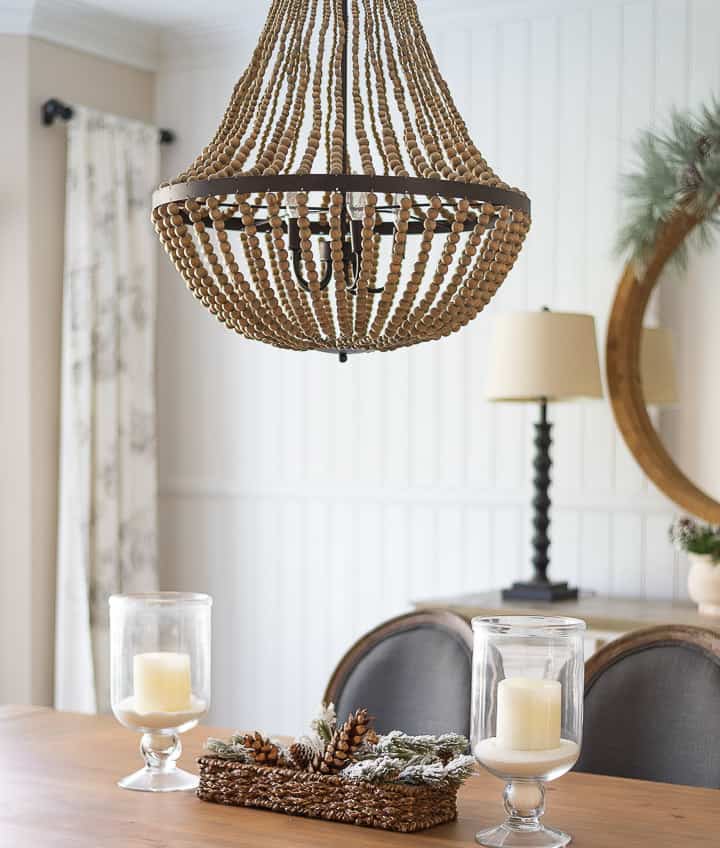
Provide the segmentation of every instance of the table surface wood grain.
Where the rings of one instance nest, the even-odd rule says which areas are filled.
[[[484,772],[473,778],[460,791],[458,821],[416,834],[403,835],[255,810],[225,807],[200,801],[191,792],[160,795],[119,790],[115,780],[139,767],[138,738],[108,717],[91,717],[34,708],[0,707],[0,762],[3,768],[0,796],[0,846],[19,848],[216,848],[297,848],[334,846],[372,848],[454,848],[473,845],[476,830],[498,823],[503,817],[500,782]],[[546,822],[574,834],[574,848],[605,848],[613,844],[625,848],[685,848],[718,844],[720,829],[720,791],[571,773],[548,786]],[[225,731],[200,727],[185,735],[182,765],[192,769],[206,735],[225,735]]]

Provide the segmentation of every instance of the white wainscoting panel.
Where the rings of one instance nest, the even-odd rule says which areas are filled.
[[[493,314],[506,309],[549,307],[594,312],[601,344],[620,265],[612,252],[620,211],[619,174],[630,162],[632,138],[673,105],[697,104],[719,85],[720,3],[709,0],[568,0],[564,2],[495,4],[429,4],[426,25],[440,63],[477,142],[504,178],[525,188],[533,200],[534,224],[521,259],[489,311],[454,338],[408,350],[353,358],[342,366],[331,355],[282,352],[231,335],[195,303],[164,259],[161,274],[158,356],[162,574],[165,587],[209,591],[215,597],[213,721],[228,725],[297,732],[304,726],[337,659],[356,637],[385,618],[408,609],[411,599],[498,587],[529,573],[532,409],[488,404],[482,399],[485,358]],[[606,401],[555,407],[552,574],[598,592],[684,598],[686,568],[665,540],[673,508],[644,478],[617,433]],[[245,37],[233,63],[217,68],[168,62],[158,77],[158,121],[177,130],[179,142],[165,154],[167,175],[180,171],[210,139],[253,39]]]

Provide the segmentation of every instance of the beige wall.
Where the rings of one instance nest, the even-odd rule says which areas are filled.
[[[29,122],[28,117],[28,39],[15,36],[0,36],[0,78],[3,82],[0,103],[0,160],[3,164],[0,173],[0,336],[0,476],[2,491],[0,502],[0,702],[26,700],[31,690],[31,644],[28,627],[31,616],[32,591],[30,561],[30,408],[29,313],[30,309],[28,231]]]
[[[23,299],[13,303],[13,313],[20,317],[11,332],[22,337],[13,347],[14,355],[9,360],[4,351],[11,343],[2,331],[3,363],[13,362],[13,382],[3,377],[0,394],[3,410],[12,414],[9,432],[18,431],[22,440],[3,438],[3,451],[11,450],[14,478],[3,476],[2,513],[5,530],[5,505],[12,502],[16,515],[0,541],[0,587],[4,587],[10,573],[21,586],[23,603],[16,606],[4,591],[0,597],[0,634],[14,634],[10,642],[3,638],[1,650],[15,643],[7,658],[0,652],[0,699],[51,703],[52,688],[58,465],[60,343],[64,225],[64,195],[66,135],[63,125],[45,128],[40,121],[40,106],[49,96],[150,122],[153,117],[155,75],[39,40],[16,37],[7,39],[14,46],[15,58],[2,51],[0,60],[13,84],[4,88],[18,101],[15,105],[2,102],[14,119],[1,122],[12,130],[1,140],[4,163],[19,161],[7,146],[15,145],[23,168],[4,170],[18,186],[10,192],[15,204],[12,242],[19,267],[3,275],[2,292],[3,302],[11,279],[14,302],[18,293]],[[28,653],[22,661],[14,659],[17,645]]]

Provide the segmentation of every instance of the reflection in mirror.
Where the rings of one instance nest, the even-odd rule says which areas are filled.
[[[720,288],[717,269],[720,250],[710,250],[700,255],[691,257],[688,268],[682,272],[677,266],[669,266],[661,277],[648,310],[649,321],[661,325],[654,328],[644,328],[641,349],[641,376],[644,395],[649,414],[665,447],[675,463],[691,481],[716,500],[720,500],[720,393],[718,386],[720,359]]]
[[[665,327],[644,327],[641,342],[640,372],[644,399],[647,406],[660,406],[664,407],[674,405],[678,403],[676,368],[672,330]]]

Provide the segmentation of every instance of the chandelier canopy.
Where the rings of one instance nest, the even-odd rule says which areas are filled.
[[[530,225],[530,202],[522,191],[509,187],[494,173],[472,141],[435,60],[418,15],[415,0],[274,0],[248,68],[242,74],[214,139],[185,171],[154,194],[153,222],[162,243],[193,295],[227,326],[244,336],[287,349],[337,352],[343,361],[350,352],[391,350],[448,335],[466,325],[486,306],[513,266]]]

